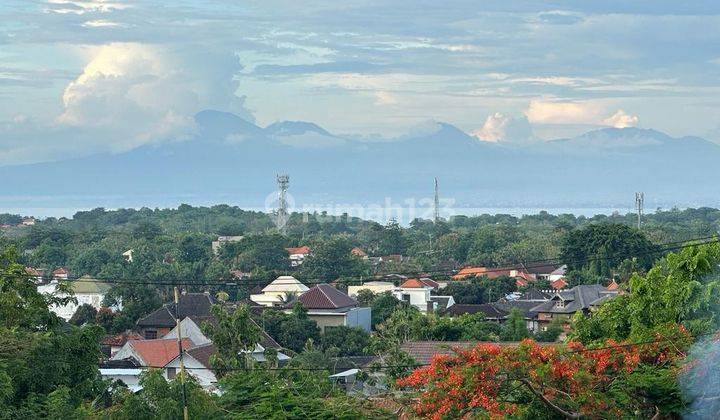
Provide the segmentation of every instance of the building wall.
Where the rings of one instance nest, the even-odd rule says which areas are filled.
[[[186,353],[183,357],[183,361],[187,369],[186,372],[193,376],[197,381],[200,386],[206,389],[214,387],[217,382],[217,378],[211,370],[204,366],[190,355]],[[180,367],[179,358],[176,358],[167,364],[163,369],[163,376],[167,379],[171,379],[169,376],[170,369],[175,369],[176,375],[180,375]]]
[[[77,293],[73,296],[77,299],[77,304],[70,302],[63,306],[52,305],[49,309],[60,317],[67,321],[73,316],[79,306],[85,304],[89,304],[97,310],[101,309],[105,295],[97,293]],[[55,294],[57,284],[51,283],[50,284],[38,286],[37,291],[42,294]],[[122,310],[122,305],[117,305],[109,308],[112,310],[117,311]]]
[[[346,325],[345,320],[345,313],[316,314],[308,313],[309,318],[315,321],[322,332],[324,332],[326,327],[342,326]]]
[[[400,288],[393,291],[393,295],[398,299],[402,301],[406,301],[403,295],[409,295],[410,299],[409,303],[417,308],[424,313],[427,311],[427,303],[430,299],[430,288]]]
[[[371,330],[371,308],[367,307],[361,307],[357,308],[353,308],[346,316],[346,326],[351,327],[358,327],[368,332],[372,331]]]

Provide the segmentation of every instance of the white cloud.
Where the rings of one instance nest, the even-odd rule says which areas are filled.
[[[65,87],[62,97],[63,110],[52,123],[30,124],[17,120],[2,133],[8,141],[9,157],[20,160],[40,160],[44,157],[57,155],[58,151],[68,154],[85,154],[104,151],[125,151],[149,143],[187,138],[195,129],[194,114],[205,109],[214,109],[233,112],[251,121],[253,116],[243,107],[244,98],[234,95],[239,85],[234,77],[241,67],[232,53],[216,54],[205,52],[198,54],[177,53],[158,46],[135,43],[114,43],[101,46],[85,47],[82,51],[89,57],[82,73]],[[52,143],[43,142],[44,133],[51,133],[57,139]]]
[[[505,141],[512,142],[523,142],[533,138],[532,129],[526,117],[516,118],[498,112],[488,116],[482,128],[474,131],[471,134],[481,140],[491,142]]]
[[[611,116],[603,120],[604,124],[612,126],[616,128],[620,128],[633,127],[637,126],[639,120],[638,116],[632,115],[627,114],[623,109],[619,109]]]
[[[530,123],[537,124],[597,124],[601,118],[603,106],[598,103],[589,101],[580,101],[574,102],[564,101],[562,102],[554,101],[532,100],[528,109],[526,115]]]
[[[87,27],[93,28],[104,27],[120,27],[127,26],[120,23],[111,21],[104,19],[100,19],[96,20],[90,20],[83,23],[82,26]]]
[[[376,99],[375,104],[378,105],[392,105],[398,103],[398,99],[396,95],[392,93],[385,91],[378,91],[374,94]]]
[[[116,10],[130,9],[131,5],[118,1],[96,0],[48,0],[47,3],[52,6],[48,11],[60,14],[76,14],[80,15],[91,12],[107,13]]]

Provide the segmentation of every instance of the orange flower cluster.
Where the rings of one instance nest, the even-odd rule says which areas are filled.
[[[673,349],[672,343],[657,342],[640,345],[630,345],[609,340],[603,348],[589,349],[578,343],[542,345],[529,339],[515,346],[488,344],[481,344],[470,350],[456,348],[454,356],[435,357],[429,366],[417,369],[408,376],[397,381],[398,385],[420,391],[419,402],[413,407],[418,415],[434,419],[455,418],[474,418],[480,415],[492,418],[500,418],[524,409],[529,401],[539,398],[549,406],[554,405],[572,413],[613,412],[617,410],[607,392],[614,378],[633,371],[642,363],[659,363],[682,355]]]

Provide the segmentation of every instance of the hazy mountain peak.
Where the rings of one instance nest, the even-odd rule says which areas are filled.
[[[262,129],[254,124],[232,113],[213,110],[205,110],[195,114],[195,121],[198,128],[198,137],[213,140],[227,140],[228,136],[255,136],[262,135]]]
[[[269,125],[264,129],[267,134],[276,136],[299,135],[309,133],[316,133],[325,136],[333,136],[329,132],[316,124],[311,122],[299,121],[280,121]]]

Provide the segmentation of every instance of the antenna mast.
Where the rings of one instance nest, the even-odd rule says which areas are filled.
[[[438,180],[436,176],[434,179],[434,222],[436,223],[439,221],[440,217],[439,199]]]
[[[637,215],[637,228],[640,229],[642,221],[642,217],[644,213],[644,193],[642,192],[636,192],[635,195],[635,200]]]
[[[286,234],[286,224],[289,217],[288,212],[287,195],[287,191],[289,187],[289,175],[285,174],[278,174],[276,178],[279,190],[278,193],[277,225],[282,234]]]

